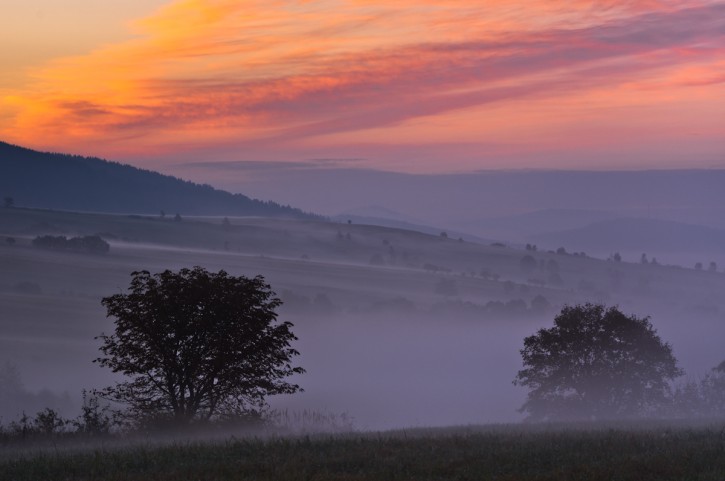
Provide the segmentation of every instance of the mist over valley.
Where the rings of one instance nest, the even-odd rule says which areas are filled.
[[[662,338],[671,344],[689,379],[701,376],[722,361],[724,265],[703,254],[719,252],[715,227],[694,227],[678,238],[667,229],[689,227],[668,221],[607,220],[611,214],[549,211],[545,224],[564,228],[597,218],[606,237],[592,227],[541,236],[540,245],[522,243],[530,231],[512,243],[481,228],[478,236],[416,224],[381,226],[363,216],[275,218],[261,216],[137,214],[82,213],[25,207],[19,202],[0,210],[0,302],[2,306],[0,346],[1,361],[16,366],[26,393],[51,392],[42,399],[54,401],[60,409],[71,410],[80,391],[107,385],[113,378],[91,362],[98,355],[97,335],[112,330],[112,320],[107,318],[99,299],[126,290],[130,272],[172,270],[195,266],[247,276],[263,275],[283,302],[279,318],[293,323],[300,364],[308,371],[296,380],[306,391],[290,396],[272,396],[271,406],[292,411],[317,410],[351,415],[359,429],[376,429],[514,422],[524,418],[517,410],[525,398],[525,390],[511,384],[521,364],[519,352],[523,338],[548,325],[564,304],[605,303],[650,319]],[[110,245],[108,254],[96,254],[38,247],[33,240],[43,236],[99,236]],[[684,257],[701,259],[701,268],[665,264],[669,258],[652,259],[652,254],[663,248],[674,248]],[[18,416],[21,404],[6,399],[3,418]],[[653,226],[666,230],[660,239],[637,233]],[[535,230],[541,211],[509,226],[532,224]],[[599,256],[571,249],[587,242]],[[632,253],[647,243],[646,264]],[[621,250],[624,260],[612,257]],[[699,235],[699,245],[689,235]]]
[[[527,480],[544,481],[721,481],[725,479],[725,126],[725,0],[630,1],[319,0],[263,2],[219,0],[9,1],[2,5],[3,68],[0,72],[0,480],[155,481],[353,481]]]

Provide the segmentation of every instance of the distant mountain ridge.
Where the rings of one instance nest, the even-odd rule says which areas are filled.
[[[587,226],[593,223],[617,219],[625,216],[620,212],[597,210],[567,209],[542,209],[519,214],[497,218],[479,219],[460,223],[462,227],[475,232],[487,231],[489,235],[517,242],[528,242],[530,237],[545,233],[569,230]]]
[[[241,194],[234,194],[160,173],[93,157],[40,152],[6,143],[0,141],[0,198],[11,197],[18,206],[94,212],[150,214],[158,214],[163,211],[171,215],[178,213],[184,215],[226,215],[277,216],[304,218],[318,217],[298,209],[273,202],[256,200]]]

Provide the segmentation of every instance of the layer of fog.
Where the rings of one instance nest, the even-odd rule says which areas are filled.
[[[0,363],[8,361],[16,365],[26,390],[36,394],[46,388],[54,394],[36,399],[70,399],[77,407],[82,389],[101,387],[113,381],[114,376],[91,362],[98,354],[95,335],[112,330],[112,319],[106,319],[100,298],[125,290],[132,270],[145,269],[153,271],[201,265],[213,270],[225,269],[234,274],[264,275],[289,306],[281,311],[281,319],[293,321],[301,355],[296,361],[308,371],[297,379],[306,392],[269,399],[273,408],[350,414],[360,430],[518,421],[523,417],[517,411],[527,393],[511,383],[521,365],[519,353],[524,337],[551,323],[557,306],[542,314],[519,319],[485,319],[453,310],[434,313],[424,305],[447,297],[434,293],[433,286],[438,278],[465,279],[456,274],[431,275],[418,271],[410,271],[425,289],[416,291],[411,286],[382,284],[386,277],[396,274],[396,268],[351,268],[343,263],[333,272],[329,261],[285,263],[273,259],[228,253],[117,243],[110,256],[99,258],[26,249],[0,249]],[[695,311],[695,303],[720,306],[721,279],[682,270],[672,274],[680,277],[680,285],[666,285],[661,294],[644,296],[626,289],[608,293],[607,304],[622,304],[624,311],[649,316],[665,341],[670,342],[680,363],[692,378],[701,376],[724,359],[721,342],[725,335],[721,309]],[[386,297],[409,296],[419,307],[399,312],[368,310],[370,291],[383,292]],[[325,294],[333,308],[304,313],[296,312],[291,298],[298,294],[312,298],[317,294]],[[574,301],[596,300],[600,294],[561,289],[561,294]],[[19,282],[38,283],[42,293],[19,292],[13,288]],[[565,257],[585,270],[596,261]],[[1,413],[4,421],[18,415],[18,411]],[[687,298],[680,307],[672,308],[679,295]],[[703,283],[692,295],[693,279]],[[515,252],[512,257],[515,264],[525,252]],[[655,292],[658,287],[656,275],[652,275]],[[344,284],[344,292],[335,284]]]
[[[234,192],[242,192],[261,199],[271,199],[327,215],[334,215],[373,206],[375,215],[417,223],[426,222],[452,228],[456,225],[504,218],[542,210],[565,213],[575,210],[589,213],[585,220],[592,222],[614,217],[656,218],[725,228],[723,217],[725,170],[669,170],[592,172],[582,171],[488,171],[454,174],[420,175],[360,169],[332,168],[281,168],[269,170],[247,170],[243,163],[237,162],[226,165],[217,163],[205,170],[190,170],[187,174],[206,178],[213,184]],[[554,231],[574,226],[560,223],[568,217],[553,220]]]
[[[725,170],[709,170],[589,172],[583,171],[494,171],[459,174],[418,175],[370,170],[338,168],[278,168],[270,170],[246,169],[244,162],[218,163],[207,171],[193,170],[188,175],[206,175],[214,185],[262,199],[271,199],[312,211],[334,216],[350,214],[367,222],[408,228],[413,225],[444,229],[486,239],[494,239],[521,244],[533,242],[546,249],[566,248],[570,251],[583,251],[605,258],[618,250],[630,259],[638,259],[643,252],[665,263],[692,267],[696,262],[725,264],[725,228]],[[642,225],[642,231],[636,235],[631,226],[633,220]]]

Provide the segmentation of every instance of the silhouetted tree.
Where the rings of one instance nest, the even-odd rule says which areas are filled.
[[[223,229],[227,231],[231,229],[231,223],[228,218],[229,217],[224,217],[222,221],[222,225]]]
[[[176,213],[174,217],[174,221],[179,222],[183,221],[182,220],[182,218],[179,213]]]
[[[8,196],[4,198],[4,207],[6,208],[10,208],[14,207],[14,200],[12,197]]]
[[[161,219],[165,219],[166,215],[166,214],[164,210],[161,210],[160,213],[160,217]]]
[[[299,353],[289,345],[296,338],[291,331],[292,324],[288,322],[277,323],[276,309],[282,304],[261,276],[251,278],[232,276],[223,271],[211,273],[200,267],[173,272],[169,270],[153,275],[146,271],[133,272],[129,292],[104,298],[102,302],[109,316],[115,318],[115,333],[100,335],[102,356],[96,360],[99,364],[130,378],[100,392],[101,397],[128,405],[132,415],[138,419],[155,418],[172,420],[176,423],[187,424],[196,420],[208,420],[229,415],[242,415],[257,412],[264,404],[266,395],[297,392],[300,387],[284,380],[288,376],[304,372],[302,368],[291,366],[291,359]]]
[[[554,328],[539,330],[537,334],[525,338],[521,352],[524,368],[519,371],[514,383],[530,389],[527,399],[520,411],[528,413],[531,420],[582,419],[601,419],[636,416],[645,413],[664,402],[669,392],[669,381],[682,374],[669,344],[662,342],[648,319],[625,315],[615,307],[607,308],[599,303],[564,307],[554,320]]]
[[[697,262],[694,267],[697,270],[702,270],[703,268],[703,264],[701,262]]]
[[[709,265],[708,270],[710,272],[717,272],[717,263],[713,261],[711,261]]]
[[[645,253],[644,252],[641,256],[640,260],[641,264],[648,264],[648,260],[647,257]]]
[[[622,258],[619,252],[615,252],[615,254],[613,256],[613,260],[616,262],[621,262],[622,260]]]
[[[444,238],[448,238],[448,236],[447,232],[443,231],[440,233],[440,237]]]

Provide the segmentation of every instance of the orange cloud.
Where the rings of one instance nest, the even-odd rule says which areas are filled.
[[[722,51],[707,45],[722,45],[725,8],[723,2],[689,1],[542,0],[526,2],[433,0],[386,2],[375,0],[260,1],[182,0],[170,4],[132,25],[139,38],[100,48],[87,55],[60,59],[34,72],[28,87],[0,92],[4,102],[1,136],[14,142],[62,150],[90,150],[97,154],[130,156],[173,154],[189,146],[270,149],[282,144],[306,146],[344,140],[351,144],[372,129],[405,129],[408,137],[414,120],[446,115],[449,119],[459,111],[501,104],[521,108],[519,101],[558,98],[564,106],[567,98],[582,99],[580,92],[606,90],[623,97],[619,86],[636,84],[663,91],[682,87],[719,88]],[[517,133],[517,109],[501,121]],[[467,142],[478,133],[465,124],[460,125]]]

